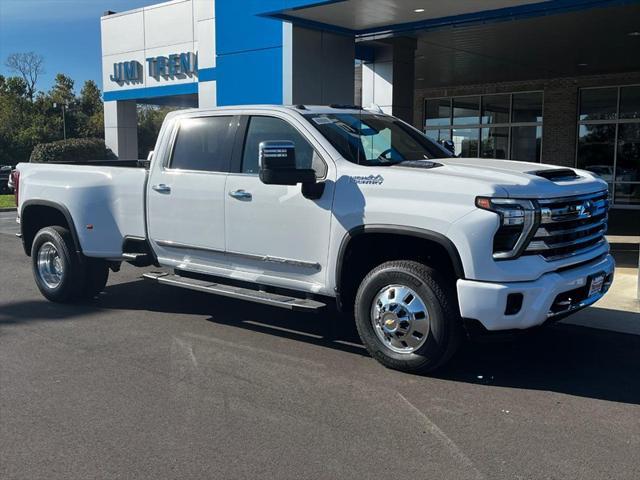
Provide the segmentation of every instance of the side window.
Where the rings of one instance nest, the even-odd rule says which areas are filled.
[[[232,120],[232,116],[215,116],[211,117],[190,118],[181,120],[175,141],[169,168],[201,171],[218,172],[228,172],[230,161],[227,145],[228,139],[228,133]]]
[[[258,159],[259,155],[258,148],[260,143],[264,141],[271,141],[286,140],[291,141],[295,144],[296,152],[296,164],[298,168],[313,168],[316,172],[316,176],[321,177],[325,175],[326,165],[315,152],[310,143],[292,126],[285,121],[281,119],[273,117],[257,116],[251,116],[245,140],[242,164],[242,173],[258,173]]]

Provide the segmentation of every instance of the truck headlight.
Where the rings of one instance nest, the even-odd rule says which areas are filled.
[[[532,200],[476,197],[476,204],[478,208],[496,213],[500,218],[500,226],[494,237],[493,248],[493,258],[499,260],[517,258],[526,247],[534,233],[540,218],[536,204]]]

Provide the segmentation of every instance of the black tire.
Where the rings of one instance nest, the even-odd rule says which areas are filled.
[[[371,356],[387,367],[405,372],[418,373],[432,372],[446,363],[456,351],[462,339],[462,325],[454,285],[434,269],[414,261],[389,261],[375,268],[363,279],[356,295],[354,316],[360,337]],[[379,292],[388,287],[396,284],[408,287],[418,295],[428,310],[429,328],[423,344],[410,353],[399,353],[393,350],[382,341],[375,332],[371,317],[372,306]]]
[[[75,250],[75,245],[68,229],[58,226],[49,226],[38,231],[32,243],[31,253],[33,272],[36,284],[43,296],[51,301],[61,303],[71,302],[79,298],[85,278],[82,260]],[[59,283],[55,285],[46,282],[38,267],[39,254],[42,248],[50,249],[49,244],[53,246],[60,261],[62,271]]]
[[[109,268],[107,263],[105,260],[97,258],[85,258],[85,281],[82,289],[80,293],[80,298],[89,299],[93,298],[103,291],[107,283],[109,272]]]

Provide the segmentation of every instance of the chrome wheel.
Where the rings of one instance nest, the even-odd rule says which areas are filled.
[[[58,251],[54,244],[50,242],[45,242],[40,248],[38,252],[37,263],[37,269],[38,275],[44,284],[49,288],[53,289],[58,287],[62,281],[64,273],[63,263]]]
[[[374,298],[371,310],[371,321],[377,336],[387,348],[397,353],[412,353],[419,349],[426,341],[430,324],[428,311],[424,302],[415,291],[408,287],[401,285],[391,285],[381,289]]]

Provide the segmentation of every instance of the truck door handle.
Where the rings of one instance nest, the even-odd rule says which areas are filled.
[[[171,191],[171,187],[165,184],[164,184],[160,183],[162,184],[152,185],[152,189],[158,192],[163,193],[170,193]]]
[[[251,193],[241,189],[238,190],[229,192],[229,195],[234,198],[241,200],[250,200],[252,199],[252,195]]]

